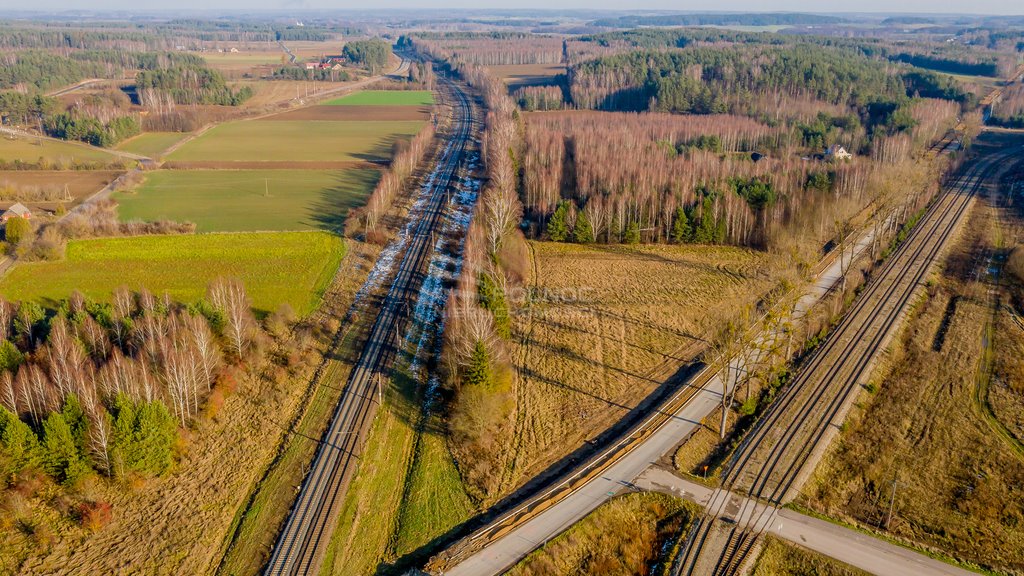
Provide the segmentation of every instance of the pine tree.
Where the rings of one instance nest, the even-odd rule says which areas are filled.
[[[688,216],[682,207],[678,207],[675,212],[671,236],[673,242],[679,244],[691,241],[692,231]]]
[[[15,373],[24,359],[24,355],[19,351],[15,345],[8,340],[2,340],[0,343],[0,372],[7,371]]]
[[[472,386],[489,387],[491,382],[489,360],[489,354],[483,341],[478,340],[474,346],[465,371],[464,382],[466,386]]]
[[[635,221],[631,221],[627,227],[624,238],[624,243],[629,244],[638,244],[640,241],[640,233],[639,224]]]
[[[110,445],[111,462],[114,473],[120,475],[126,472],[137,472],[158,475],[167,471],[173,463],[173,449],[176,437],[176,427],[174,417],[163,403],[158,401],[137,404],[123,394],[115,398],[112,439]]]
[[[557,242],[563,242],[567,240],[569,236],[568,219],[568,203],[563,200],[559,204],[549,220],[547,227],[547,233],[551,240]]]
[[[88,466],[80,451],[75,439],[73,431],[62,413],[51,413],[43,423],[43,452],[42,457],[44,469],[59,482],[66,484],[73,484],[88,471]]]
[[[38,457],[38,439],[30,427],[16,416],[5,408],[0,407],[0,474],[4,478],[8,478],[35,462]]]
[[[594,234],[593,227],[585,212],[582,211],[578,213],[573,231],[573,241],[582,244],[594,243]]]
[[[713,212],[713,207],[711,201],[702,200],[698,206],[700,214],[700,218],[696,228],[693,234],[693,242],[700,244],[709,244],[715,241],[716,233],[716,223]]]
[[[716,224],[715,233],[715,244],[725,244],[727,235],[726,221],[724,217],[717,220]]]
[[[479,301],[482,307],[490,312],[493,316],[495,331],[503,338],[511,338],[511,319],[507,302],[503,291],[491,275],[487,273],[481,273],[478,284]]]

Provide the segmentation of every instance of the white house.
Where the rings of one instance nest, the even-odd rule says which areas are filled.
[[[824,156],[826,160],[846,160],[850,159],[854,156],[847,151],[844,147],[838,144],[835,144],[825,149]]]

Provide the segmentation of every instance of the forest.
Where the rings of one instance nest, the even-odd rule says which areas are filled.
[[[357,40],[346,43],[343,49],[343,55],[350,61],[367,69],[370,74],[377,74],[385,69],[392,52],[390,42],[377,38],[366,40]]]
[[[165,68],[143,69],[136,75],[136,87],[141,101],[151,101],[153,92],[168,94],[176,104],[208,104],[237,106],[253,95],[252,89],[245,85],[234,92],[228,87],[222,74],[205,66],[192,63],[178,63]]]
[[[591,23],[595,26],[618,28],[649,26],[653,27],[662,26],[802,26],[844,23],[844,19],[838,17],[812,14],[788,13],[744,14],[739,13],[723,14],[683,14],[640,16],[627,16],[599,19]]]

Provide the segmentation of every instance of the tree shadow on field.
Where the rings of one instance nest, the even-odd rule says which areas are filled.
[[[681,367],[611,427],[552,464],[521,487],[480,514],[436,537],[416,550],[406,554],[392,562],[379,564],[375,573],[379,576],[403,574],[408,570],[421,568],[433,556],[504,514],[520,506],[536,495],[560,482],[573,470],[583,463],[601,456],[608,445],[628,435],[633,428],[654,412],[655,407],[664,402],[704,367],[702,362],[691,362]]]
[[[381,177],[381,172],[371,169],[350,169],[337,172],[331,185],[321,191],[319,198],[307,208],[307,217],[314,227],[326,231],[341,235],[344,230],[345,223],[352,210],[364,206],[370,194]]]
[[[666,326],[660,325],[650,321],[628,317],[623,314],[590,307],[581,307],[578,311],[615,320],[619,320],[629,325],[635,325],[655,331],[690,340],[705,342],[704,338],[685,331]],[[588,330],[556,320],[552,320],[551,316],[559,316],[555,314],[541,314],[539,322],[543,325],[578,333],[596,336],[607,340],[620,341],[614,336],[601,334],[593,330]],[[669,358],[675,358],[668,354],[627,341],[623,343],[632,348]],[[685,360],[680,358],[674,359]]]
[[[704,272],[709,274],[720,275],[724,274],[739,280],[749,280],[755,276],[723,265],[715,265],[708,263],[672,259],[656,252],[636,250],[632,246],[623,244],[595,244],[588,245],[596,251],[619,256],[628,256],[635,259],[661,262],[676,267]],[[645,246],[648,244],[641,244],[637,246]]]

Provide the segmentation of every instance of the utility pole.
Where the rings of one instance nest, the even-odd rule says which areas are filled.
[[[887,519],[885,525],[885,529],[888,530],[891,521],[894,505],[896,490],[898,483],[897,478],[897,474],[894,473],[893,485],[892,489],[889,509]]]

